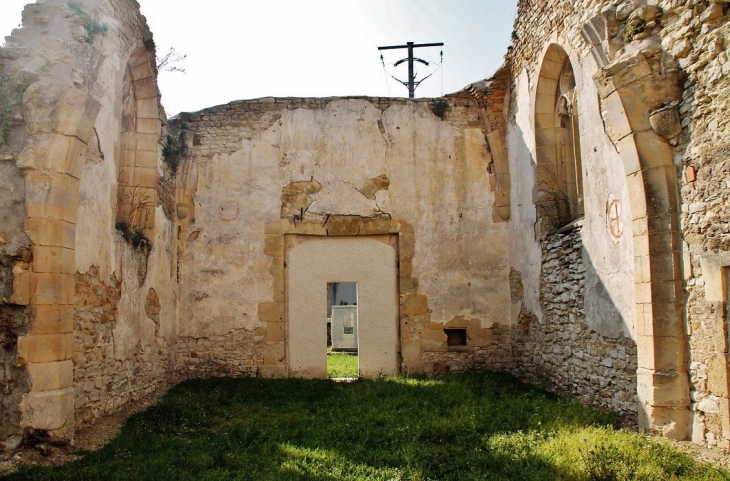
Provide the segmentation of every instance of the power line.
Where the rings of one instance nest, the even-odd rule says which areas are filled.
[[[406,61],[408,62],[408,81],[406,82],[398,79],[391,75],[393,78],[407,87],[409,91],[409,98],[415,98],[415,88],[427,78],[431,76],[435,71],[417,82],[415,81],[414,68],[414,61],[422,63],[428,66],[428,62],[422,59],[413,57],[413,50],[416,48],[443,46],[443,43],[414,44],[414,42],[407,42],[407,45],[377,47],[380,51],[384,50],[399,49],[408,49],[408,57],[396,62],[392,65],[397,66]]]

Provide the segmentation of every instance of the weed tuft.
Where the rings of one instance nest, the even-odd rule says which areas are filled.
[[[432,112],[438,117],[442,119],[445,119],[445,114],[449,106],[448,102],[442,99],[440,99],[435,101],[432,108]]]
[[[98,17],[92,17],[87,13],[83,9],[78,3],[72,2],[68,2],[68,7],[81,21],[86,33],[82,39],[87,43],[92,44],[96,36],[106,36],[109,27],[104,23],[100,21]]]

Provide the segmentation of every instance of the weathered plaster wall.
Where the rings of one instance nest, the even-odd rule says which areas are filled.
[[[283,218],[329,235],[348,234],[327,223],[331,216],[351,216],[359,220],[401,218],[409,225],[409,232],[403,232],[412,248],[400,261],[400,271],[414,280],[399,293],[421,295],[401,309],[401,316],[416,316],[406,335],[413,341],[403,362],[412,369],[431,372],[436,358],[448,351],[443,326],[448,322],[467,323],[474,336],[470,355],[451,362],[453,370],[476,364],[475,352],[483,365],[502,366],[509,357],[508,340],[499,329],[508,325],[508,300],[506,223],[491,220],[495,201],[487,168],[491,159],[485,137],[485,126],[475,102],[465,95],[448,99],[451,107],[443,121],[430,111],[431,102],[390,99],[268,99],[237,102],[193,114],[182,114],[177,124],[190,141],[184,173],[195,180],[195,205],[178,206],[178,214],[191,222],[181,231],[181,286],[179,328],[183,340],[181,360],[195,358],[184,353],[191,340],[219,336],[237,328],[252,332],[265,326],[260,319],[259,303],[282,301],[283,282],[270,272],[271,257],[264,253],[265,225]]]

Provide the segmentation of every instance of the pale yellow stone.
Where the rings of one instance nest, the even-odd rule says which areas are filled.
[[[59,362],[31,363],[27,367],[31,382],[31,391],[48,391],[66,388],[71,386],[73,382],[73,361],[68,360]]]

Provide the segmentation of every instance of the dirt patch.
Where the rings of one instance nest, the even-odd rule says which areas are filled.
[[[122,426],[130,416],[144,410],[157,403],[169,387],[164,387],[136,401],[128,403],[115,413],[100,419],[93,425],[79,430],[74,437],[73,445],[66,447],[51,446],[47,444],[30,447],[23,447],[10,451],[0,453],[0,476],[10,474],[16,471],[20,465],[34,465],[57,466],[83,457],[82,452],[98,450],[111,441],[119,432]]]
[[[730,469],[730,453],[723,449],[718,447],[710,448],[696,444],[690,441],[672,441],[672,444],[676,446],[677,448],[690,455],[693,459],[719,467]]]

